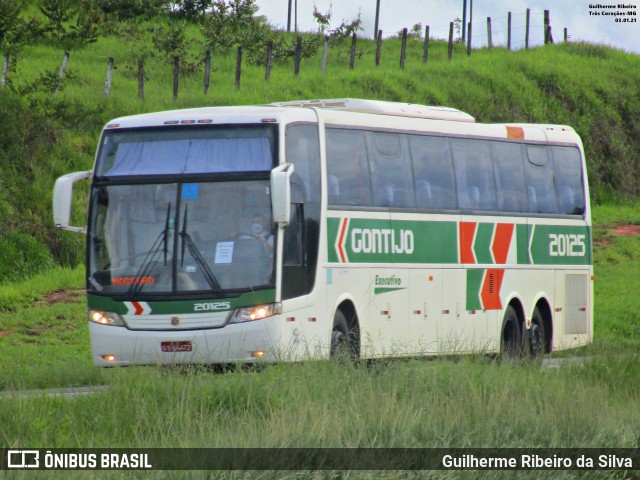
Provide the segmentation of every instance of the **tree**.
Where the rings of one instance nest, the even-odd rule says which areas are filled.
[[[209,48],[223,52],[228,52],[233,46],[249,46],[259,39],[263,23],[254,17],[258,9],[254,0],[214,0],[210,11],[205,20],[203,27],[203,33]]]
[[[0,0],[0,47],[5,48],[9,42],[9,40],[13,33],[17,22],[20,11],[20,7],[17,0]]]
[[[58,39],[64,38],[67,34],[67,32],[64,24],[74,18],[78,10],[71,8],[76,2],[73,0],[40,0],[38,7],[42,13],[48,20],[47,30],[51,33]]]

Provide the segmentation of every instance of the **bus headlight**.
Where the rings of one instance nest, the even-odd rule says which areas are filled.
[[[125,326],[124,321],[120,315],[112,312],[107,312],[96,310],[89,310],[88,315],[89,321],[99,324],[106,325],[121,326]]]
[[[274,315],[280,314],[282,310],[281,303],[274,303],[272,304],[267,304],[241,308],[237,309],[232,315],[228,323],[241,323],[264,319]]]

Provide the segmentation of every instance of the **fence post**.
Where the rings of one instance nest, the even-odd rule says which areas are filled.
[[[376,36],[379,32],[378,28],[379,26],[380,3],[380,0],[377,0],[376,3],[375,26],[374,24],[374,36]]]
[[[204,94],[206,95],[208,92],[209,87],[210,83],[211,59],[211,51],[207,50],[205,54],[205,63],[204,86]]]
[[[550,25],[549,10],[544,10],[544,42],[545,46],[549,41],[549,27]]]
[[[468,23],[468,27],[467,34],[468,32],[467,45],[467,55],[469,56],[471,55],[472,45],[471,38],[472,40],[472,25],[471,21],[469,22]]]
[[[353,70],[355,66],[356,44],[357,40],[357,36],[355,32],[352,35],[352,39],[351,50],[349,68],[351,70]]]
[[[377,37],[376,54],[375,58],[375,62],[376,66],[379,66],[381,57],[382,36],[383,32],[382,30],[378,30]]]
[[[138,95],[139,99],[144,100],[144,62],[143,58],[139,58],[138,61]]]
[[[430,33],[430,27],[427,25],[425,28],[425,36],[423,52],[423,64],[427,64],[428,58],[429,37]]]
[[[109,57],[108,61],[108,65],[105,85],[104,90],[104,96],[107,97],[111,94],[110,93],[112,82],[112,77],[114,65],[114,61],[113,57]]]
[[[329,45],[329,36],[325,35],[324,38],[323,46],[323,50],[321,64],[321,70],[322,72],[326,72],[327,65],[327,61]]]
[[[301,58],[302,40],[301,36],[298,36],[297,39],[295,52],[294,65],[294,73],[296,76],[299,74]]]
[[[525,49],[529,49],[529,38],[530,18],[530,9],[528,8],[527,7],[526,14],[525,36]]]
[[[60,82],[57,87],[53,95],[57,95],[61,88],[65,77],[65,74],[68,63],[69,57],[69,53],[67,50],[64,54],[61,66],[59,70],[59,76]]]
[[[68,64],[69,56],[70,55],[68,51],[67,50],[64,54],[62,63],[59,72],[59,78],[64,81],[66,69]]]
[[[565,44],[568,43],[568,30],[566,26],[564,29],[564,42]]]
[[[487,31],[488,47],[489,51],[492,51],[492,36],[491,21],[491,17],[487,17]]]
[[[408,30],[407,28],[403,28],[402,35],[401,51],[400,60],[400,68],[404,70],[406,55],[406,46],[407,42]]]
[[[452,58],[453,48],[453,39],[454,23],[450,22],[449,34],[448,47],[448,58],[449,62]]]
[[[511,39],[512,21],[511,12],[508,12],[508,16],[507,43],[507,49],[511,51]]]
[[[2,72],[2,78],[1,82],[3,91],[6,89],[8,73],[10,56],[9,52],[5,52],[4,56],[4,60]]]
[[[292,4],[292,0],[288,0],[288,7],[287,26],[287,32],[290,32],[291,30],[291,20]]]
[[[173,69],[173,97],[174,101],[176,100],[178,96],[179,82],[179,60],[180,60],[179,56],[174,56],[173,63],[174,68]]]
[[[270,81],[270,77],[271,73],[273,57],[273,42],[274,41],[270,40],[267,45],[267,57],[265,73],[265,81],[268,82]]]
[[[236,74],[235,85],[238,90],[240,88],[241,80],[241,75],[242,53],[242,47],[238,45],[237,52]]]

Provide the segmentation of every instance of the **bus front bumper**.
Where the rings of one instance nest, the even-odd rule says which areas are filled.
[[[201,364],[273,362],[280,359],[279,345],[281,345],[280,330],[278,323],[279,315],[261,320],[237,324],[231,324],[222,328],[190,330],[154,331],[130,330],[125,327],[105,325],[89,322],[93,361],[94,365],[101,367],[158,364]]]

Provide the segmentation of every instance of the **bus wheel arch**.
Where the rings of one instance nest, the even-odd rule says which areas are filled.
[[[332,358],[340,357],[345,355],[355,360],[360,357],[360,331],[357,313],[354,304],[349,300],[344,300],[337,308],[334,315],[331,337],[331,349],[330,354]]]

